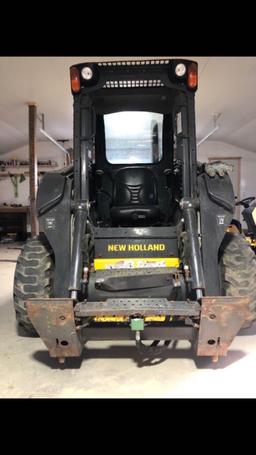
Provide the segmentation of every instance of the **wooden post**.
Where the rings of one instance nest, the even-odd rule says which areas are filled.
[[[36,128],[37,110],[36,103],[28,103],[29,111],[29,174],[30,196],[30,217],[31,233],[31,237],[37,236],[39,233],[39,226],[37,218],[36,209],[36,198],[38,182],[37,159],[36,146],[35,148],[36,138]]]

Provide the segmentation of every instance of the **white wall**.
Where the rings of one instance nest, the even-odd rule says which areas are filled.
[[[10,204],[14,203],[16,204],[29,205],[29,177],[30,176],[26,175],[26,180],[18,185],[18,191],[19,195],[16,199],[14,196],[14,190],[13,186],[9,177],[0,177],[0,206],[4,203]],[[63,167],[65,159],[64,158],[64,153],[50,142],[49,141],[45,142],[38,142],[36,145],[37,154],[39,159],[46,160],[53,160],[57,162],[59,168]],[[27,145],[10,152],[0,155],[0,160],[15,159],[20,159],[29,160],[29,149]],[[18,168],[8,168],[9,172],[13,173],[17,172],[20,173],[24,172],[28,170],[26,166]],[[65,142],[65,148],[69,148],[71,144]],[[46,168],[38,169],[39,170],[52,170]],[[53,170],[58,168],[53,168]]]

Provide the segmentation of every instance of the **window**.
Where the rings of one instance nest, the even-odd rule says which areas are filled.
[[[153,164],[160,161],[162,157],[162,137],[163,115],[157,113],[133,111],[126,111],[104,115],[106,146],[106,156],[108,161],[113,164]]]

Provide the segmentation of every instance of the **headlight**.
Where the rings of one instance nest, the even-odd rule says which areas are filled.
[[[186,68],[185,64],[181,63],[179,63],[175,68],[175,72],[176,76],[180,77],[184,76],[186,72]]]
[[[83,79],[88,80],[92,79],[93,75],[93,72],[91,68],[89,67],[84,67],[81,72]]]

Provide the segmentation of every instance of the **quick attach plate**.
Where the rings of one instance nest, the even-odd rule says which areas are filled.
[[[198,335],[197,354],[199,356],[212,356],[214,361],[218,361],[218,356],[226,356],[228,348],[246,320],[250,316],[249,307],[249,297],[203,297],[202,301],[200,326]]]
[[[74,317],[73,301],[72,299],[58,298],[60,299],[54,298],[50,299],[31,299],[26,301],[26,306],[29,318],[48,349],[51,357],[57,357],[61,358],[70,357],[79,357],[82,351],[83,346],[76,329]]]

